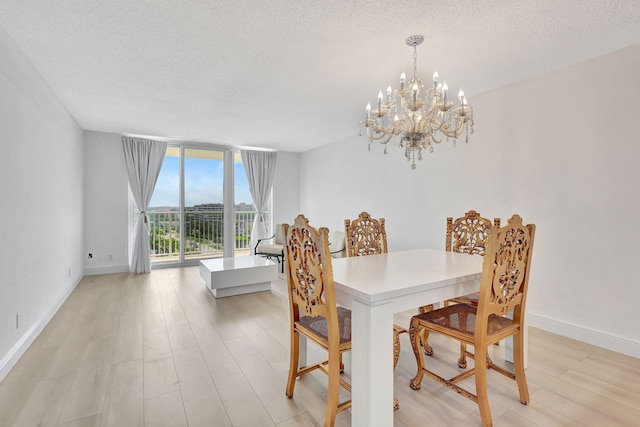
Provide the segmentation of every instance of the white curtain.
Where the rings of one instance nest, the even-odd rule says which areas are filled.
[[[128,173],[129,183],[136,205],[140,212],[135,229],[133,250],[130,262],[130,271],[137,273],[147,273],[151,271],[149,229],[147,210],[165,155],[167,143],[162,141],[157,141],[140,138],[122,136],[124,155]]]
[[[241,155],[243,164],[247,178],[255,209],[257,213],[254,220],[250,243],[253,250],[258,239],[269,237],[264,215],[267,208],[271,192],[275,170],[277,152],[253,151],[242,150]]]

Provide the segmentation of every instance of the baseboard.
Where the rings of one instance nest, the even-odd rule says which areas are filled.
[[[640,358],[640,342],[626,338],[617,336],[600,331],[542,316],[531,313],[527,313],[527,324],[559,335],[577,340],[636,358]]]
[[[40,316],[34,323],[0,361],[0,382],[4,379],[29,347],[35,340],[74,290],[82,279],[82,276],[71,282],[71,284],[61,295],[49,311]]]
[[[130,272],[129,265],[125,264],[119,264],[115,265],[104,266],[88,267],[84,267],[84,275],[86,276],[93,275],[97,275],[119,273]]]

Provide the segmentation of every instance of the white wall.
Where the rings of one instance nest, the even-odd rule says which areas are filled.
[[[0,28],[0,137],[3,161],[0,173],[0,381],[4,377],[81,279],[83,273],[81,256],[83,223],[82,210],[83,185],[82,166],[82,133],[80,128],[5,32]],[[16,313],[21,313],[21,319],[16,329]]]
[[[444,248],[445,217],[461,216],[469,209],[478,210],[483,216],[507,218],[514,213],[537,225],[528,307],[530,324],[640,358],[640,333],[635,320],[640,291],[635,265],[640,255],[638,214],[640,210],[640,181],[637,104],[640,87],[640,44],[528,81],[475,97],[469,101],[475,109],[476,131],[468,145],[461,139],[455,149],[443,142],[412,171],[398,148],[390,147],[386,157],[378,144],[368,153],[366,137],[358,137],[310,151],[301,156],[301,211],[308,215],[312,224],[341,229],[345,218],[355,218],[361,210],[387,220],[390,251],[421,247]]]
[[[299,212],[300,204],[299,163],[300,159],[300,155],[296,153],[282,152],[278,152],[274,179],[273,194],[273,224],[286,223],[292,223]]]
[[[85,142],[84,159],[85,198],[84,205],[85,234],[83,254],[85,274],[100,274],[129,271],[128,263],[129,203],[127,174],[122,149],[120,134],[84,131]],[[299,204],[298,164],[300,155],[294,153],[278,152],[273,194],[274,202],[274,217],[276,223],[290,221],[297,215]],[[92,253],[94,258],[88,259],[87,253]]]
[[[85,265],[85,274],[102,274],[129,271],[128,244],[129,210],[128,181],[120,134],[84,131],[84,161],[86,166],[84,172],[85,189],[84,208],[85,229],[84,234],[83,257]],[[88,258],[88,253],[92,253],[92,259]]]

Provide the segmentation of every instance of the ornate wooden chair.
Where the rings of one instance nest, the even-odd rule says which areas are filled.
[[[424,374],[478,404],[483,426],[492,426],[492,421],[487,392],[487,369],[493,369],[517,382],[521,403],[528,404],[530,400],[524,367],[524,348],[523,334],[526,300],[535,230],[535,225],[531,224],[523,226],[521,216],[513,215],[504,228],[495,227],[489,232],[483,266],[479,298],[477,307],[464,303],[455,304],[413,316],[409,331],[413,349],[418,365],[417,375],[409,382],[412,389],[419,390]],[[439,333],[464,343],[473,345],[475,349],[474,367],[450,379],[444,378],[425,368],[424,359],[420,350],[421,334],[423,330]],[[510,336],[514,337],[514,374],[493,364],[487,357],[488,346]],[[476,395],[456,384],[475,374]],[[513,309],[513,319],[503,316]]]
[[[293,397],[296,378],[318,369],[328,375],[328,391],[324,426],[334,426],[336,414],[351,407],[351,400],[339,403],[339,388],[341,386],[351,393],[351,386],[340,377],[341,367],[341,353],[351,350],[351,311],[336,305],[330,252],[329,248],[327,228],[316,229],[310,226],[307,218],[299,214],[292,226],[284,224],[286,265],[291,324],[290,365],[286,393],[289,398]],[[300,369],[298,367],[300,333],[328,351],[328,360]]]
[[[345,219],[345,225],[346,247],[347,257],[388,253],[385,223],[385,218],[376,219],[372,218],[368,212],[361,212],[357,219],[353,220]],[[400,352],[400,345],[399,334],[408,332],[406,329],[398,325],[394,325],[394,371],[398,363]],[[394,409],[399,409],[399,404],[398,400],[394,398]]]
[[[488,234],[492,224],[490,220],[481,216],[476,210],[470,210],[462,217],[453,220],[452,216],[447,218],[445,250],[450,252],[463,253],[483,256],[485,252]],[[445,306],[457,303],[463,303],[477,306],[479,293],[474,293],[466,295],[452,298],[444,302]],[[466,360],[467,352],[465,343],[461,342],[460,347],[460,357],[458,361],[458,366],[463,369],[466,368]],[[425,351],[428,355],[432,355],[433,351],[427,343],[427,333],[426,330],[423,343]],[[500,228],[500,218],[494,218],[493,225]],[[433,306],[421,307],[421,312],[425,312],[433,308]]]
[[[483,256],[485,253],[488,234],[492,224],[489,219],[481,217],[479,213],[474,210],[469,210],[463,217],[459,218],[454,221],[452,217],[447,217],[446,242],[445,250],[458,253],[475,254]],[[450,299],[445,302],[445,304],[458,303],[469,303],[477,305],[479,297],[479,293],[473,293],[467,295]],[[494,218],[493,226],[500,228],[500,218]]]
[[[380,218],[379,220],[372,218],[368,212],[363,212],[359,214],[358,218],[352,221],[348,219],[345,220],[345,232],[348,257],[387,253],[387,239],[385,225],[385,218]]]

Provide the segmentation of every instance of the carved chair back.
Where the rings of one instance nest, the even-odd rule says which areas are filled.
[[[292,319],[293,323],[300,319],[300,309],[305,314],[314,317],[320,315],[326,317],[329,328],[329,337],[331,338],[331,326],[335,323],[335,336],[339,339],[337,325],[337,312],[333,282],[333,277],[328,239],[329,230],[323,227],[318,230],[309,225],[308,219],[301,214],[295,220],[293,225],[284,224],[285,245],[288,290]]]
[[[463,217],[458,218],[454,221],[452,217],[447,217],[446,244],[445,250],[461,253],[484,255],[489,231],[492,225],[489,219],[481,217],[479,213],[474,210],[470,210]],[[500,218],[494,218],[494,226],[500,228]]]
[[[348,257],[387,253],[387,241],[384,218],[377,219],[371,218],[368,212],[361,212],[357,219],[352,221],[348,219],[345,220],[346,251]]]
[[[507,225],[501,228],[495,227],[489,235],[486,253],[484,257],[482,275],[475,330],[476,336],[486,336],[488,323],[492,314],[503,316],[513,309],[513,322],[523,327],[526,300],[531,263],[531,257],[535,234],[535,224],[522,225],[522,217],[516,214],[509,219]]]

